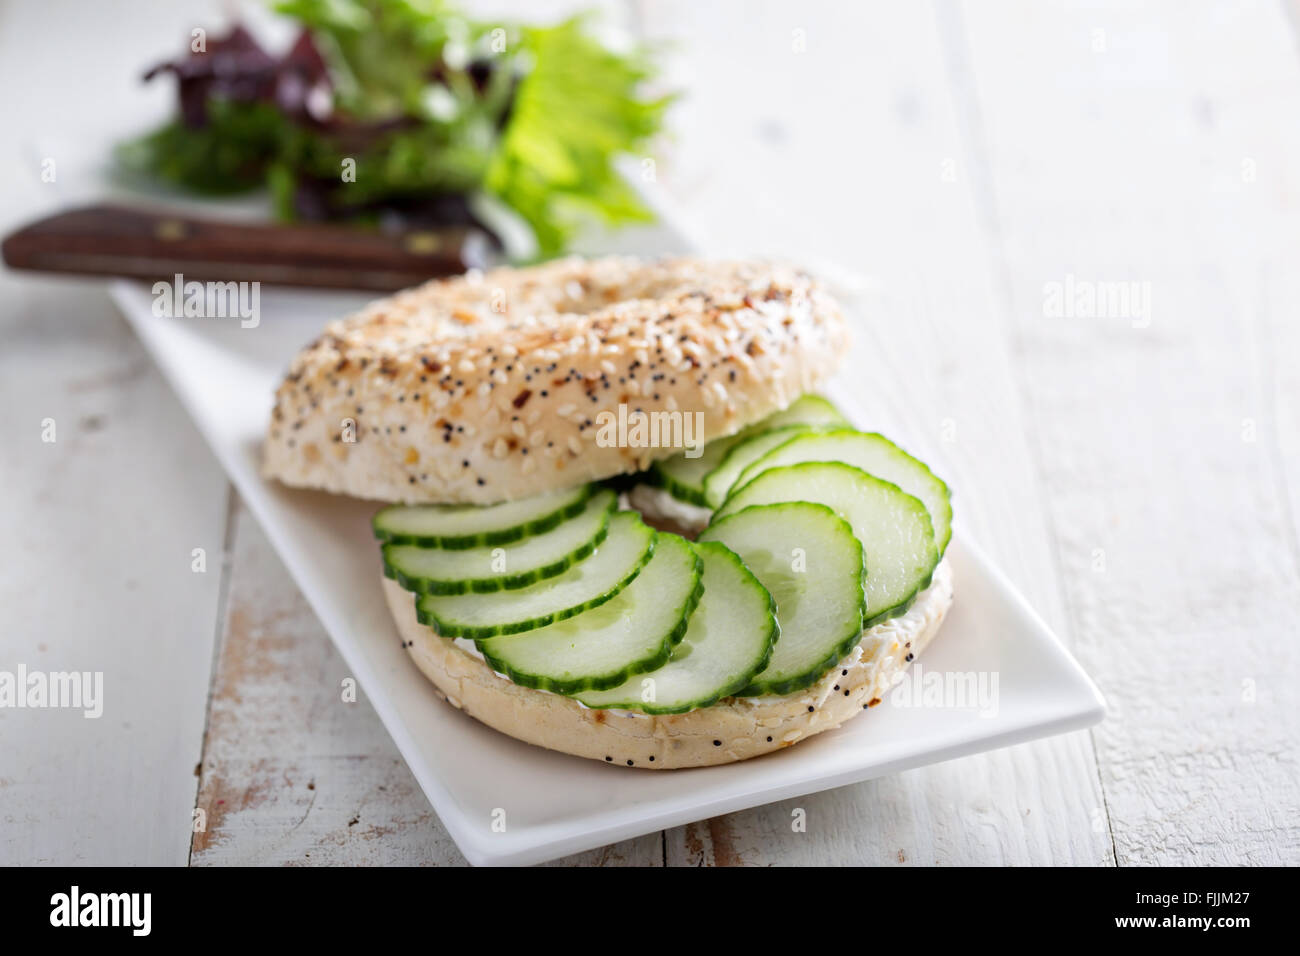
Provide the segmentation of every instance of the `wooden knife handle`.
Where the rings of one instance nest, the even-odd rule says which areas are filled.
[[[48,272],[171,280],[177,272],[197,281],[250,281],[310,287],[390,291],[409,287],[431,278],[461,273],[468,268],[491,265],[492,243],[481,230],[461,226],[393,234],[346,226],[247,224],[200,219],[174,213],[97,204],[72,210],[34,222],[9,235],[0,247],[9,268]]]

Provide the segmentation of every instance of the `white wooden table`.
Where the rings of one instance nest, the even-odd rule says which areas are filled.
[[[611,2],[611,18],[638,34],[672,39],[672,79],[686,91],[657,178],[710,251],[793,255],[871,277],[876,317],[861,329],[879,360],[854,376],[883,423],[929,452],[954,489],[960,525],[987,548],[1098,680],[1114,711],[1101,727],[800,799],[808,832],[790,833],[790,806],[777,804],[626,842],[565,861],[591,865],[1300,863],[1297,761],[1300,589],[1300,13],[1286,2],[741,3]],[[97,282],[0,276],[0,669],[104,670],[105,716],[94,721],[66,711],[0,710],[0,863],[462,864],[462,860],[368,705],[336,702],[345,667],[273,552]],[[88,197],[102,145],[165,110],[171,92],[137,86],[138,67],[177,48],[193,26],[220,22],[216,3],[0,1],[0,226]],[[1138,298],[1087,304],[1087,291],[1132,281]],[[209,555],[205,573],[192,571],[193,548]],[[59,176],[43,183],[42,163],[53,157]],[[46,418],[55,420],[57,441],[41,441]]]

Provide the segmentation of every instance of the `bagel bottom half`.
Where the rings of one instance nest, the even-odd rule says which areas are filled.
[[[787,695],[725,699],[711,706],[683,714],[654,716],[624,711],[590,709],[567,697],[520,686],[494,672],[481,658],[417,621],[412,595],[390,579],[383,579],[384,590],[403,642],[418,667],[449,703],[498,731],[537,746],[624,766],[663,769],[709,766],[743,760],[780,749],[840,725],[881,701],[909,664],[932,640],[952,603],[953,588],[950,564],[944,559],[936,569],[929,587],[919,595],[906,614],[864,631],[861,641],[824,677],[809,687]]]

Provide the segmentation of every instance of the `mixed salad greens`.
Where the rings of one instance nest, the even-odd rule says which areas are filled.
[[[648,220],[649,213],[614,167],[619,155],[645,155],[672,97],[646,94],[655,69],[645,47],[616,53],[598,40],[584,15],[548,26],[473,20],[444,0],[282,0],[274,8],[302,26],[297,40],[284,56],[272,56],[245,27],[194,43],[185,57],[153,67],[146,80],[170,72],[178,83],[179,115],[159,129],[119,147],[118,159],[128,169],[202,195],[227,195],[268,187],[279,218],[356,221],[406,227],[479,224],[469,199],[486,193],[507,205],[532,228],[540,258],[560,253],[583,222],[593,218],[612,224]]]

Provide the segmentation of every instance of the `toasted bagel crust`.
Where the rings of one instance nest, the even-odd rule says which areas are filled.
[[[759,263],[609,258],[587,261],[570,258],[527,269],[502,269],[429,283],[374,303],[353,317],[334,322],[296,358],[278,392],[264,451],[263,472],[288,484],[392,502],[485,503],[508,500],[644,469],[651,461],[681,451],[678,447],[624,447],[598,439],[601,411],[703,413],[701,442],[725,435],[783,408],[830,376],[847,350],[847,331],[839,309],[808,275],[790,268]]]
[[[522,741],[562,752],[621,765],[653,769],[698,767],[739,761],[774,751],[834,728],[881,701],[914,656],[922,652],[938,630],[953,600],[952,572],[946,559],[937,566],[930,587],[919,595],[906,614],[865,631],[859,644],[815,685],[789,695],[752,698],[727,698],[711,706],[678,715],[651,716],[623,711],[590,709],[567,697],[522,687],[495,673],[485,662],[416,621],[413,596],[389,579],[382,581],[403,642],[416,664],[448,702],[487,725]]]

